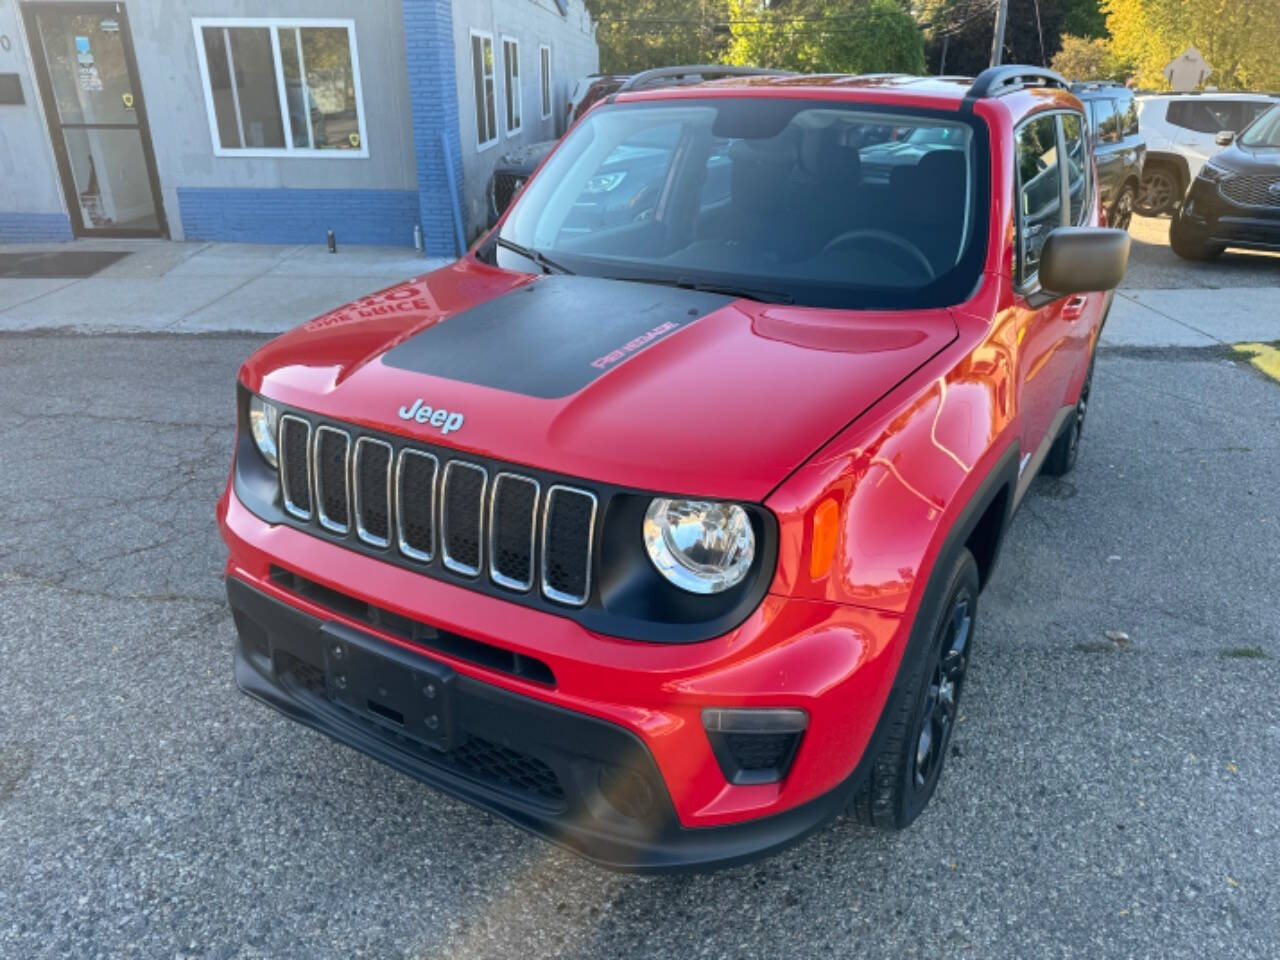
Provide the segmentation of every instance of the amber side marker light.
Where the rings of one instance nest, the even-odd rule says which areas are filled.
[[[828,498],[817,507],[813,515],[811,541],[810,574],[812,579],[822,579],[828,575],[834,558],[838,535],[840,510],[836,499]]]

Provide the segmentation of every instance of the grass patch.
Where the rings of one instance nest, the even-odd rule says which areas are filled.
[[[1220,649],[1220,656],[1224,658],[1233,659],[1270,659],[1269,655],[1263,649],[1261,646],[1243,646],[1239,647],[1231,647]]]

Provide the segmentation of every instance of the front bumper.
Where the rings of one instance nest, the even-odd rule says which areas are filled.
[[[535,700],[449,670],[451,709],[454,732],[462,745],[452,750],[436,750],[362,718],[335,703],[325,692],[325,645],[334,635],[384,655],[396,655],[388,644],[369,634],[360,634],[309,615],[230,576],[225,582],[237,629],[234,676],[243,691],[287,715],[405,773],[610,868],[654,872],[724,866],[766,855],[801,839],[840,811],[848,799],[848,788],[836,790],[783,814],[736,825],[699,829],[682,828],[652,756],[638,737],[619,726]]]
[[[1226,198],[1215,184],[1200,178],[1193,183],[1180,213],[1181,228],[1191,233],[1199,242],[1267,251],[1280,251],[1280,207],[1248,207],[1236,204]]]
[[[763,856],[804,836],[843,808],[855,788],[907,637],[903,618],[884,612],[772,595],[732,634],[701,643],[676,645],[621,640],[592,633],[573,620],[507,602],[399,568],[252,515],[229,489],[219,503],[219,521],[230,554],[226,568],[229,594],[240,634],[236,671],[241,688],[289,715],[408,773],[611,868],[654,871],[719,866]],[[553,772],[560,794],[536,796],[475,775],[462,760],[368,727],[328,704],[316,684],[322,635],[337,629],[360,643],[377,645],[447,669],[456,677],[460,734],[538,762],[532,780],[545,768]],[[809,727],[782,782],[731,785],[718,764],[699,718],[705,707],[799,707],[809,714]],[[395,616],[406,617],[546,665],[551,682],[435,648],[428,649],[282,586],[271,569],[283,569]],[[601,766],[623,767],[653,800],[643,816],[624,816],[601,795]]]

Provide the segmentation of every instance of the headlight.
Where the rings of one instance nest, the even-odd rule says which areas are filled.
[[[1199,177],[1209,182],[1217,182],[1225,178],[1231,171],[1223,167],[1216,164],[1211,160],[1206,162],[1199,173]]]
[[[277,407],[257,395],[251,395],[249,402],[249,422],[251,434],[258,450],[266,461],[274,468],[278,467],[277,439],[278,435],[279,411]]]
[[[751,566],[755,551],[755,537],[748,514],[739,506],[730,503],[656,498],[651,503],[644,518],[643,537],[649,558],[660,573],[675,586],[692,593],[705,594],[718,593],[736,586],[745,578]]]

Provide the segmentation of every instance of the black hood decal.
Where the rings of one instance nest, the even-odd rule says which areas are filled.
[[[398,345],[383,356],[383,362],[392,367],[541,398],[560,398],[576,393],[627,358],[732,301],[732,297],[651,284],[558,274],[545,276],[532,283],[449,317]]]

